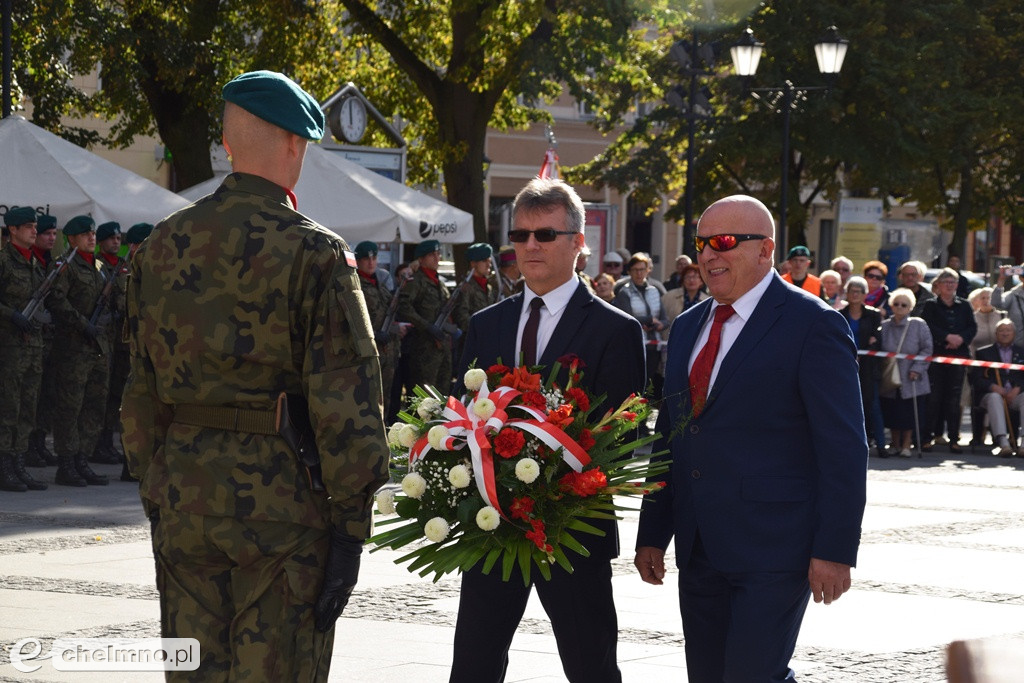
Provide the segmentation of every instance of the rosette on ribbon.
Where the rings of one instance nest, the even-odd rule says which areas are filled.
[[[489,434],[496,433],[506,426],[513,426],[536,437],[554,452],[561,451],[563,460],[576,472],[580,472],[590,461],[590,457],[582,447],[562,430],[545,421],[546,413],[528,406],[508,405],[522,393],[510,387],[500,387],[491,392],[484,384],[467,406],[452,396],[448,397],[443,413],[447,421],[442,424],[450,434],[442,441],[443,450],[458,450],[468,445],[470,451],[474,477],[478,490],[485,501],[499,512],[502,518],[508,519],[499,504],[492,447]],[[410,465],[426,456],[432,448],[424,435],[410,450],[409,459]],[[489,398],[496,405],[493,414],[484,421],[473,410],[476,402]],[[529,415],[531,419],[509,419],[507,409],[516,409]]]

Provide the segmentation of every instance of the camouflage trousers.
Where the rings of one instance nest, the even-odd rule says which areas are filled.
[[[195,515],[162,508],[153,538],[163,637],[196,638],[200,645],[200,667],[194,672],[168,672],[167,681],[327,681],[335,631],[324,634],[315,629],[313,610],[322,583],[329,531],[292,524]]]
[[[128,346],[120,344],[114,344],[110,367],[110,373],[109,388],[103,427],[108,430],[116,431],[120,430],[120,409],[122,396],[128,376],[130,367],[130,358]]]
[[[55,344],[53,357],[57,362],[55,381],[56,404],[51,415],[55,450],[60,455],[73,455],[80,452],[90,455],[95,447],[104,422],[109,376],[108,359],[90,347],[69,349]]]
[[[52,432],[53,424],[51,416],[56,404],[55,382],[57,359],[53,352],[52,333],[48,337],[44,334],[44,345],[42,351],[42,376],[35,415],[35,425],[33,429],[48,433]]]
[[[34,428],[37,403],[42,374],[42,347],[26,345],[22,346],[5,346],[0,346],[0,416],[0,453],[21,453],[27,450],[29,434]]]
[[[384,405],[384,415],[387,416],[391,415],[392,388],[395,380],[395,374],[400,358],[400,340],[393,340],[390,344],[381,351],[379,356]]]
[[[441,345],[428,333],[413,330],[409,333],[413,336],[410,342],[410,380],[415,385],[430,385],[435,387],[444,394],[450,391],[452,374],[451,344],[447,341]]]

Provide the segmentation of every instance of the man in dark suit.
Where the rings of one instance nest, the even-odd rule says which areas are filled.
[[[1024,425],[1024,371],[977,367],[971,369],[972,379],[975,395],[981,397],[979,403],[988,413],[990,429],[997,448],[995,453],[1003,457],[1010,457],[1015,454],[1007,432],[1007,415],[1015,413],[1019,416],[1018,429]],[[997,324],[995,333],[996,343],[977,349],[976,360],[1019,364],[1024,363],[1024,348],[1013,344],[1016,332],[1014,323],[1007,318]],[[1024,441],[1015,453],[1019,457],[1024,457]]]
[[[829,604],[848,590],[858,548],[865,497],[867,449],[854,343],[844,318],[818,298],[785,283],[772,270],[775,225],[767,208],[754,198],[738,195],[715,202],[701,217],[697,231],[698,266],[713,298],[689,309],[676,319],[668,348],[665,395],[656,430],[664,435],[654,451],[669,449],[673,467],[664,477],[667,486],[643,504],[635,563],[644,581],[660,585],[665,575],[664,552],[674,535],[689,681],[793,681],[789,663],[809,596]]]
[[[608,396],[598,411],[617,406],[632,393],[643,392],[645,373],[642,331],[637,320],[595,297],[574,274],[574,263],[584,244],[584,206],[575,191],[561,180],[534,179],[519,193],[513,206],[513,228],[509,233],[526,284],[523,291],[472,316],[458,374],[460,378],[471,363],[484,369],[495,363],[550,366],[563,355],[574,354],[582,361],[584,387],[594,394]],[[617,623],[612,594],[610,560],[619,554],[615,522],[593,521],[607,533],[604,537],[585,535],[580,540],[592,554],[587,558],[571,553],[572,575],[554,566],[550,582],[539,578],[534,584],[553,627],[565,674],[571,683],[617,683],[622,680],[616,663]],[[504,680],[509,648],[532,589],[514,576],[503,583],[500,570],[484,575],[478,566],[463,574],[450,682],[455,683],[499,683]]]

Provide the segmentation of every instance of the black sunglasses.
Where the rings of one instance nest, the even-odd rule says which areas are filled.
[[[524,243],[528,241],[531,235],[539,242],[544,243],[552,242],[560,235],[568,235],[579,234],[573,231],[559,231],[549,228],[542,228],[534,231],[523,229],[516,229],[510,230],[507,234],[509,241],[515,243]]]
[[[720,234],[706,237],[698,236],[694,236],[694,242],[697,253],[703,252],[705,246],[709,246],[715,251],[720,252],[732,250],[738,246],[740,242],[752,240],[763,240],[768,238],[764,235],[746,234]]]

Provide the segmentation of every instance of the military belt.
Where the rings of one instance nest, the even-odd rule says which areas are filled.
[[[188,404],[179,404],[174,407],[174,422],[195,426],[254,434],[273,435],[279,434],[276,423],[276,412],[272,410],[261,410]]]

